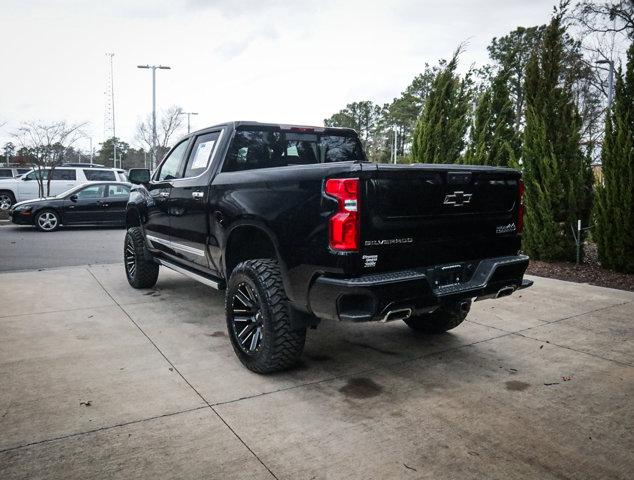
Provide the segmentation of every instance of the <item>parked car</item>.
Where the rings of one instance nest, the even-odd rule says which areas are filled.
[[[298,360],[304,345],[307,327],[315,327],[324,319],[358,322],[402,320],[415,331],[436,334],[455,328],[466,319],[472,300],[506,296],[532,283],[522,278],[530,260],[520,252],[523,217],[523,185],[519,170],[482,166],[421,164],[407,165],[374,164],[367,161],[356,132],[349,129],[289,126],[235,121],[190,134],[174,146],[151,177],[149,170],[133,169],[129,172],[130,181],[139,185],[132,190],[127,210],[124,262],[128,283],[135,288],[148,288],[156,284],[161,264],[214,288],[226,290],[226,317],[228,333],[235,352],[246,367],[261,374],[288,368]]]
[[[55,196],[71,188],[89,181],[112,181],[127,182],[127,177],[122,169],[62,167],[57,167],[53,171],[50,183],[50,195]],[[35,170],[31,169],[19,178],[0,179],[0,209],[8,210],[14,203],[41,197],[39,184],[37,180],[38,176],[42,176],[46,185],[50,169]]]
[[[13,178],[28,172],[32,169],[28,168],[16,167],[0,167],[0,179],[9,178]]]
[[[42,231],[49,232],[56,230],[61,226],[78,225],[125,225],[126,206],[129,198],[131,184],[120,182],[90,182],[72,188],[54,197],[23,201],[12,206],[9,213],[13,223],[20,225],[32,225]]]

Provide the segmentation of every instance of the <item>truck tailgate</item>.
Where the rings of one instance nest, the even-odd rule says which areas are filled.
[[[360,250],[361,270],[371,266],[376,272],[517,254],[520,244],[520,238],[517,232],[518,194],[520,175],[515,169],[453,165],[374,165],[364,165],[361,205],[361,235]]]

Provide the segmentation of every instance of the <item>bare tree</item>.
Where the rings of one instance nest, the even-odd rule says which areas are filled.
[[[630,37],[634,37],[634,0],[603,1],[583,0],[576,5],[575,12],[575,17],[585,28],[588,32],[603,33],[622,33]]]
[[[182,108],[177,106],[172,106],[159,114],[157,121],[156,141],[157,143],[157,161],[159,161],[168,150],[172,139],[179,134],[183,126]],[[152,118],[149,114],[144,121],[140,121],[137,125],[136,140],[151,153],[153,148],[152,133]]]
[[[65,154],[68,148],[85,134],[81,131],[87,124],[86,122],[77,124],[69,124],[65,121],[46,123],[38,121],[23,122],[12,135],[20,146],[27,149],[31,155],[32,165],[38,172],[37,178],[40,196],[48,196],[50,192],[50,183],[55,169],[64,159]],[[48,175],[44,174],[43,169],[49,169]]]

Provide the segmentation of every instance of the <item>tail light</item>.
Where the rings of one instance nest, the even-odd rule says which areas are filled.
[[[524,225],[524,211],[525,207],[524,204],[525,186],[523,180],[520,179],[518,182],[518,204],[517,225],[516,230],[520,235],[523,231]]]
[[[325,193],[337,199],[338,203],[338,208],[337,213],[332,216],[329,221],[329,240],[330,246],[333,250],[346,251],[350,251],[357,250],[359,245],[359,235],[360,231],[359,224],[359,179],[355,178],[343,178],[339,179],[328,179],[325,184]]]

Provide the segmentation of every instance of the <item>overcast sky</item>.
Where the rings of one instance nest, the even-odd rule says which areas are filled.
[[[172,70],[157,72],[157,102],[159,110],[175,104],[200,114],[192,119],[195,129],[233,119],[322,125],[322,120],[352,101],[368,99],[380,103],[390,101],[405,88],[424,65],[448,57],[461,41],[470,42],[461,59],[462,66],[487,63],[486,46],[494,36],[500,36],[520,25],[529,26],[548,22],[555,1],[549,0],[427,0],[358,1],[172,0],[110,0],[105,2],[70,0],[0,0],[0,57],[3,65],[0,75],[0,125],[0,143],[23,121],[33,119],[90,122],[87,131],[93,136],[96,149],[104,137],[104,115],[107,62],[105,52],[115,52],[115,107],[117,136],[135,145],[135,124],[151,111],[151,71],[136,69],[137,64],[155,63],[172,66]],[[88,149],[88,140],[76,146]]]

